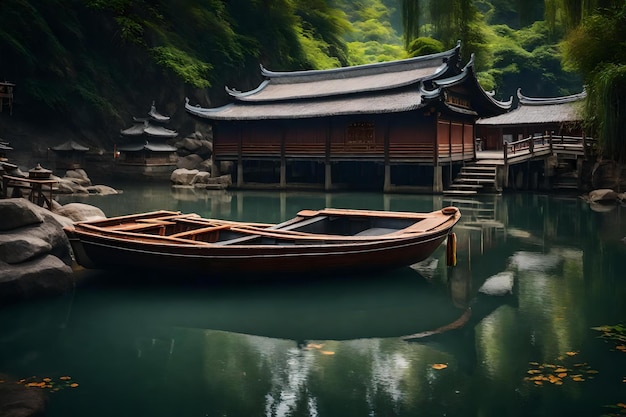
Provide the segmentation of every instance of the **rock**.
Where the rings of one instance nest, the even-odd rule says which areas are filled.
[[[212,167],[212,161],[209,159],[207,159],[200,163],[197,169],[204,172],[211,173]]]
[[[72,288],[74,282],[71,251],[68,238],[62,228],[74,224],[69,218],[53,213],[24,199],[0,199],[0,302],[15,301],[45,294],[57,294]]]
[[[36,257],[44,255],[52,251],[52,244],[38,237],[32,236],[25,227],[20,233],[4,233],[0,234],[0,260],[10,264],[14,264],[27,261]]]
[[[70,178],[59,178],[57,193],[68,194],[88,194],[89,192],[85,187],[77,183]]]
[[[11,199],[4,199],[0,200],[0,231],[12,230],[21,227],[37,224],[41,224],[44,220],[37,210],[32,210],[30,206],[35,206],[27,200],[22,198],[13,198]]]
[[[198,165],[204,160],[198,155],[194,154],[187,155],[189,156],[179,158],[178,162],[177,163],[177,168],[191,169],[197,169]]]
[[[0,380],[4,381],[0,386],[0,416],[5,417],[39,417],[44,415],[47,399],[45,390],[38,388],[29,388],[19,383],[9,376],[0,374]]]
[[[75,169],[77,170],[70,170],[66,171],[65,178],[70,179],[71,179],[76,183],[83,186],[88,186],[92,185],[90,178],[89,178],[84,170],[80,169]]]
[[[589,202],[593,203],[596,202],[615,202],[618,198],[618,194],[614,191],[610,189],[598,189],[589,192],[588,197]]]
[[[192,185],[201,184],[205,184],[209,183],[210,178],[210,174],[209,172],[199,171],[194,177],[191,182]]]
[[[171,182],[176,185],[191,185],[194,177],[200,172],[196,169],[189,170],[191,169],[180,168],[173,171],[170,177]]]
[[[70,266],[66,264],[57,257],[52,255],[48,255],[30,261],[17,264],[10,264],[0,261],[0,303],[12,302],[21,299],[23,300],[41,296],[47,296],[65,293],[73,288],[74,284],[73,270]]]
[[[211,157],[213,149],[213,146],[211,142],[205,140],[201,140],[203,141],[200,141],[201,146],[194,152],[201,157],[201,158],[206,159]]]
[[[180,147],[184,148],[194,153],[202,146],[202,141],[199,139],[189,138],[189,137],[184,139],[179,143]]]
[[[106,218],[106,216],[99,208],[89,205],[81,203],[69,203],[59,208],[54,210],[55,213],[70,219],[75,222],[81,221],[94,220],[99,219]]]
[[[88,194],[107,195],[112,195],[119,194],[119,191],[111,187],[104,185],[91,185],[93,186],[86,187],[86,190],[90,193]]]

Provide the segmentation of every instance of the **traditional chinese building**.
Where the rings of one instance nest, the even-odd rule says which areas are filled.
[[[175,168],[177,159],[175,147],[166,142],[175,138],[179,135],[175,130],[168,129],[163,125],[169,122],[170,118],[159,113],[153,103],[147,117],[141,118],[133,117],[134,125],[121,131],[121,144],[115,147],[115,175],[126,177],[141,177],[151,179],[168,179]]]
[[[261,68],[264,81],[254,90],[242,92],[226,88],[233,102],[220,107],[204,108],[186,103],[187,113],[210,122],[213,129],[213,162],[232,161],[236,167],[236,186],[243,187],[248,179],[272,184],[281,188],[305,184],[316,185],[330,191],[346,184],[353,188],[363,185],[369,188],[390,191],[412,190],[441,191],[449,174],[442,167],[473,159],[475,155],[474,126],[477,118],[499,115],[509,110],[511,102],[499,102],[481,88],[475,76],[473,58],[462,68],[459,45],[446,52],[402,60],[326,70],[275,72]]]
[[[80,168],[84,165],[86,153],[89,151],[89,148],[73,140],[70,140],[50,148],[53,153],[54,160],[56,169],[60,169],[71,170]]]
[[[549,135],[560,136],[564,135],[573,136],[583,136],[582,123],[582,111],[586,93],[583,91],[577,94],[559,97],[543,98],[524,96],[519,89],[517,93],[518,101],[517,107],[507,113],[491,117],[482,118],[476,122],[477,136],[481,141],[484,150],[502,150],[504,142],[512,142],[533,136]]]

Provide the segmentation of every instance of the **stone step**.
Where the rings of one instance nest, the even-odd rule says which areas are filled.
[[[445,195],[475,195],[479,193],[475,190],[454,190],[448,189],[450,190],[444,190],[443,193]]]

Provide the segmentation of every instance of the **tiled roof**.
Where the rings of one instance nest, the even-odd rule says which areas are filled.
[[[534,98],[523,96],[518,90],[519,106],[507,113],[492,117],[481,119],[477,121],[478,125],[494,126],[499,125],[547,124],[552,123],[571,123],[583,120],[581,111],[584,99],[586,95],[584,91],[578,94],[568,96],[548,98]]]

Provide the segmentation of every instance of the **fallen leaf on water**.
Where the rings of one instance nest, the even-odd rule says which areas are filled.
[[[43,378],[43,381],[47,382],[51,382],[53,380],[50,378]]]
[[[556,375],[560,378],[563,378],[567,376],[567,373],[565,372],[561,372],[563,373],[559,373]]]
[[[58,379],[63,380],[69,380],[72,378],[69,376],[62,376]]]
[[[333,355],[336,353],[332,351],[320,351],[321,354],[326,355]]]
[[[79,384],[77,383],[73,383],[69,385],[71,386],[70,387],[74,388],[79,386]]]
[[[567,372],[567,369],[565,368],[560,367],[560,368],[555,369],[554,373],[555,372],[558,373]]]
[[[324,345],[325,344],[320,344],[309,343],[306,347],[310,349],[321,349]]]
[[[570,351],[566,352],[566,355],[570,356],[574,356],[578,354],[578,352],[576,351]]]
[[[439,370],[447,368],[448,365],[443,363],[437,363],[432,365],[432,368],[436,370]]]
[[[572,377],[572,380],[577,382],[581,382],[586,380],[585,379],[581,377],[577,376],[576,377]]]

